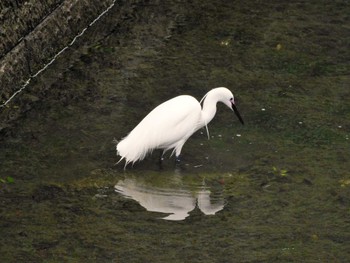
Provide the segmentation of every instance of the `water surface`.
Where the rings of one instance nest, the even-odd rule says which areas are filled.
[[[348,262],[350,258],[350,212],[349,133],[350,128],[349,57],[348,3],[344,1],[317,1],[282,3],[278,1],[254,1],[236,2],[171,1],[136,5],[132,16],[118,17],[114,8],[50,67],[9,104],[15,108],[17,100],[33,98],[33,106],[0,140],[1,179],[12,178],[14,182],[1,183],[1,218],[0,257],[2,262],[163,262]],[[190,94],[200,99],[209,89],[224,85],[233,91],[246,124],[242,126],[232,112],[222,105],[218,105],[218,114],[209,126],[211,137],[208,141],[204,130],[197,133],[184,145],[182,166],[175,167],[173,158],[166,159],[162,171],[157,164],[158,152],[124,171],[122,165],[114,165],[118,161],[113,140],[122,138],[154,107],[165,100],[181,94]],[[38,87],[45,87],[44,91],[38,92]]]

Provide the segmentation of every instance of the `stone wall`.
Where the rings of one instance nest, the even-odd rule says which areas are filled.
[[[32,31],[49,15],[57,8],[62,4],[63,0],[59,0],[37,1],[28,1],[20,0],[15,1],[13,0],[2,0],[0,3],[0,26],[1,24],[0,33],[0,58],[2,58],[21,41],[22,38],[26,36]]]
[[[19,89],[28,78],[36,72],[56,54],[60,50],[69,44],[74,36],[80,32],[104,10],[114,1],[112,0],[101,0],[97,1],[91,0],[1,0],[0,5],[0,102],[2,105],[15,91]]]

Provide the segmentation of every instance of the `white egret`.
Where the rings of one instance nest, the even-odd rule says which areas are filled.
[[[221,87],[210,90],[199,103],[194,97],[187,95],[181,95],[164,102],[152,110],[129,134],[118,143],[116,147],[117,153],[121,158],[118,163],[125,158],[125,168],[129,163],[133,163],[144,159],[146,155],[156,149],[162,149],[163,153],[161,159],[166,151],[173,149],[171,156],[175,153],[176,159],[176,163],[180,161],[179,157],[183,146],[189,137],[200,128],[206,126],[207,133],[209,139],[209,134],[207,126],[216,114],[216,106],[217,102],[222,102],[235,112],[241,123],[244,124],[243,120],[238,111],[235,105],[234,97],[231,91],[224,87]],[[200,105],[203,101],[203,106]]]

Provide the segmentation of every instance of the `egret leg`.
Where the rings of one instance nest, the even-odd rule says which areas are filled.
[[[163,154],[164,156],[164,152],[163,151],[159,151],[160,155],[159,153],[159,163],[162,163],[164,159]]]
[[[159,159],[158,165],[159,163],[159,167],[162,171],[163,167],[163,165],[162,164],[164,159],[164,155],[166,151],[167,150],[163,150],[163,152],[161,149]]]
[[[181,159],[180,158],[181,151],[183,146],[186,141],[187,140],[182,140],[182,142],[181,140],[177,146],[176,145],[175,152],[175,162],[177,165],[180,164]]]
[[[164,150],[162,151],[161,149],[160,153],[159,160],[160,165],[164,159],[164,156],[163,158],[165,151]]]

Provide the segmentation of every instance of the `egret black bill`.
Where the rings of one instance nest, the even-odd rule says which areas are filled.
[[[230,103],[232,104],[232,108],[235,113],[242,124],[244,125],[244,122],[237,108],[234,103]]]

